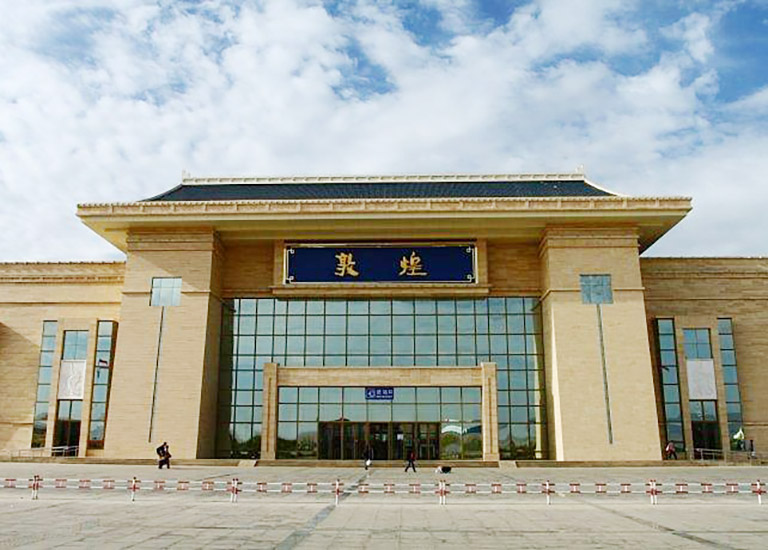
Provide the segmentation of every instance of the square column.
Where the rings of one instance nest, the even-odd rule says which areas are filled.
[[[550,456],[558,460],[586,461],[609,460],[659,460],[661,456],[657,412],[647,329],[644,295],[640,273],[637,233],[631,228],[564,228],[549,228],[543,239],[540,250],[542,266],[542,312],[549,429]],[[590,303],[581,293],[581,275],[609,275],[612,297],[605,303]]]
[[[481,370],[482,384],[482,423],[483,461],[498,461],[500,457],[499,451],[498,430],[498,403],[497,380],[497,368],[496,363],[490,362],[487,363],[483,362],[480,366]]]

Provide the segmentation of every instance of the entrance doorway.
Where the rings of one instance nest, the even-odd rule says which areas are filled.
[[[691,400],[690,403],[692,435],[693,443],[694,458],[701,459],[715,459],[722,458],[720,432],[717,411],[717,401],[713,400]]]
[[[319,427],[319,459],[362,460],[366,449],[370,447],[373,452],[374,460],[405,460],[410,450],[414,450],[418,459],[429,460],[439,459],[439,443],[440,423],[379,423],[345,422],[320,422]]]
[[[58,412],[55,426],[54,439],[55,454],[59,455],[76,456],[78,451],[81,424],[82,406],[82,401],[78,400],[60,400],[58,403]]]

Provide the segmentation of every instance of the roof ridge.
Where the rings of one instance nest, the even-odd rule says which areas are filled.
[[[322,175],[314,176],[252,176],[230,177],[202,177],[182,176],[181,185],[227,184],[282,183],[318,183],[425,183],[460,182],[464,183],[501,182],[513,181],[520,182],[529,181],[533,182],[546,181],[574,180],[588,182],[584,173],[560,173],[550,172],[541,173],[509,174],[505,173],[491,174],[468,174],[464,173],[444,174],[359,175],[351,175],[329,176]]]

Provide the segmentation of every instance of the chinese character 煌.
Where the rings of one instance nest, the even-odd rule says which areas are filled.
[[[429,274],[423,270],[422,260],[415,251],[411,253],[410,258],[402,257],[400,261],[400,265],[401,271],[397,274],[400,276],[404,275],[411,276],[425,276]]]
[[[335,275],[339,277],[343,277],[349,275],[353,277],[358,277],[359,273],[355,268],[356,263],[353,258],[353,254],[341,252],[334,257],[338,259],[338,265],[336,266]]]

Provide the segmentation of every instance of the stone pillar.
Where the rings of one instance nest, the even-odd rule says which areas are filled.
[[[216,234],[209,229],[166,232],[137,232],[129,234],[122,301],[105,441],[105,457],[155,458],[155,447],[166,440],[169,444],[175,458],[205,458],[214,456],[216,424],[216,403],[218,392],[218,368],[220,317],[220,281],[223,250]],[[179,305],[160,307],[150,305],[152,281],[154,277],[180,277],[182,281]]]
[[[482,423],[483,461],[498,461],[500,458],[499,452],[498,431],[498,411],[497,402],[498,398],[497,387],[496,363],[490,362],[484,362],[480,365],[482,380]]]
[[[263,388],[262,423],[261,459],[272,460],[276,459],[277,427],[278,391],[278,365],[275,363],[265,363],[263,370]]]
[[[542,309],[549,430],[550,457],[559,460],[657,460],[661,458],[658,423],[643,290],[640,273],[637,233],[631,228],[549,228],[541,244],[542,280]],[[580,286],[580,274],[611,275],[613,302],[599,305],[583,303]]]

